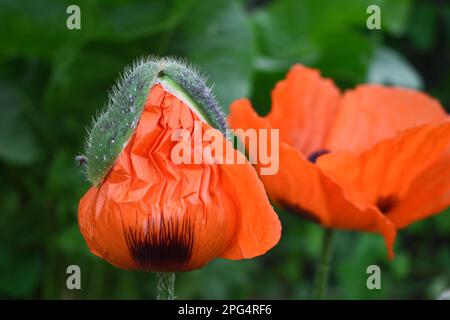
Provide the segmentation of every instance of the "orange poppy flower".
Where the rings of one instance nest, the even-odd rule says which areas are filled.
[[[374,232],[384,235],[389,257],[393,257],[393,245],[397,229],[441,211],[450,205],[450,125],[447,115],[438,102],[422,93],[407,89],[385,87],[378,85],[362,85],[342,95],[331,80],[322,78],[318,71],[299,65],[294,65],[288,74],[286,79],[278,83],[272,93],[272,108],[266,117],[259,117],[248,100],[243,99],[233,102],[228,120],[232,128],[276,128],[280,129],[279,168],[278,174],[260,176],[271,199],[280,206],[307,217],[327,227]]]
[[[278,218],[270,204],[255,170],[249,163],[241,164],[175,164],[171,158],[171,151],[177,142],[171,139],[172,134],[182,128],[192,133],[195,121],[201,121],[203,128],[211,128],[187,103],[170,92],[161,83],[156,83],[150,89],[138,124],[133,134],[104,179],[96,186],[91,187],[81,200],[78,211],[79,223],[82,234],[93,253],[120,268],[153,271],[186,271],[201,267],[212,259],[219,257],[235,260],[254,257],[263,254],[279,241],[281,228]],[[203,148],[207,148],[207,142],[203,142]]]

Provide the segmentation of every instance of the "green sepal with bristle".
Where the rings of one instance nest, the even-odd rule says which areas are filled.
[[[88,137],[85,146],[85,154],[83,158],[86,166],[85,170],[88,180],[95,185],[99,184],[107,174],[116,160],[124,149],[137,126],[145,105],[150,89],[154,84],[159,83],[167,90],[182,100],[205,121],[225,134],[227,129],[226,118],[211,89],[207,86],[206,81],[194,68],[179,60],[171,58],[158,59],[150,58],[138,62],[125,72],[111,92],[108,105],[104,111],[97,117],[88,133]]]
[[[205,120],[215,128],[219,130],[224,134],[225,134],[227,128],[226,119],[222,109],[218,103],[212,90],[206,83],[205,78],[200,75],[194,68],[176,60],[170,59],[165,59],[165,64],[164,68],[160,73],[169,77],[174,82],[180,86],[195,102],[201,111],[206,116]]]
[[[126,71],[111,92],[107,108],[98,116],[89,132],[85,147],[86,164],[86,173],[88,180],[95,185],[99,184],[113,165],[115,161],[123,150],[136,128],[147,98],[149,89],[156,81],[159,70],[158,62],[154,58],[137,62],[130,70]]]

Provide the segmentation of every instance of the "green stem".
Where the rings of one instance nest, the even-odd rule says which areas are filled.
[[[328,281],[330,265],[332,246],[333,229],[325,228],[323,235],[322,246],[320,259],[316,273],[315,285],[313,295],[313,299],[321,300],[325,297],[328,284]]]
[[[175,277],[175,273],[169,272],[158,272],[157,275],[157,300],[174,300],[175,298],[174,291]]]

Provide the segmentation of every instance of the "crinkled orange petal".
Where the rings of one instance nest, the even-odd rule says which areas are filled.
[[[274,175],[261,175],[260,177],[271,199],[279,205],[308,218],[316,221],[327,227],[376,232],[384,236],[389,256],[393,257],[393,245],[396,233],[395,228],[386,217],[382,215],[376,207],[368,203],[364,202],[362,198],[349,193],[339,184],[322,171],[314,164],[307,160],[301,152],[285,143],[281,143],[279,151],[279,171]],[[270,128],[269,122],[265,119],[258,116],[253,110],[248,100],[242,99],[233,103],[230,108],[229,122],[232,127],[245,129],[252,128],[257,129]],[[260,169],[258,163],[255,168]]]
[[[446,154],[442,158],[428,167],[418,176],[414,179],[400,204],[387,215],[390,220],[395,224],[397,228],[403,228],[416,221],[426,218],[431,215],[441,212],[450,206],[450,154]]]
[[[283,143],[280,147],[280,172],[274,176],[262,176],[261,178],[269,193],[274,196],[274,201],[304,214],[317,217],[322,225],[331,228],[375,232],[381,234],[385,239],[389,257],[393,258],[393,246],[396,232],[394,226],[373,206],[352,194],[347,192],[346,187],[335,181],[308,160],[296,150]]]
[[[280,235],[280,230],[275,213],[262,192],[262,185],[250,164],[225,166],[216,163],[176,164],[172,161],[171,152],[177,143],[172,136],[176,130],[183,129],[191,133],[196,130],[195,121],[200,119],[189,107],[173,95],[167,92],[159,85],[155,85],[151,90],[135,133],[109,173],[98,187],[92,187],[80,201],[79,210],[79,223],[81,231],[92,252],[120,268],[159,271],[183,271],[199,268],[212,259],[224,255],[236,259],[251,257],[263,253],[276,244]],[[236,170],[241,170],[242,174],[236,176]],[[203,129],[210,127],[202,122]],[[266,233],[268,238],[262,238]]]
[[[110,203],[107,199],[106,188],[100,189],[96,187],[92,187],[83,197],[79,203],[78,214],[78,218],[80,230],[88,245],[92,253],[103,258],[116,266],[126,269],[135,269],[136,264],[129,252],[127,245],[122,236],[117,236],[116,230],[121,230],[122,224],[118,214],[104,207]],[[111,214],[103,214],[97,213],[97,210],[108,212]],[[107,224],[109,228],[98,228],[98,225],[104,225]],[[113,249],[113,254],[109,253]]]
[[[436,125],[431,124],[405,130],[393,138],[384,140],[373,147],[360,153],[340,152],[327,154],[319,158],[317,163],[320,168],[325,171],[354,195],[362,198],[366,201],[375,205],[398,227],[403,227],[412,222],[438,212],[450,205],[450,140],[450,122]]]
[[[240,165],[226,164],[221,165],[224,174],[223,181],[225,189],[230,190],[234,189],[233,198],[236,204],[239,208],[240,216],[237,218],[235,234],[229,246],[221,256],[225,258],[236,260],[246,258],[251,258],[263,254],[279,242],[281,234],[281,224],[269,202],[264,187],[255,170],[249,163]]]
[[[235,129],[245,129],[243,130],[252,129],[270,129],[273,127],[266,117],[261,117],[257,114],[253,108],[251,102],[247,99],[243,98],[234,101],[230,106],[229,110],[228,122],[231,128]]]
[[[287,75],[286,79],[277,83],[272,93],[272,106],[267,118],[273,128],[280,128],[280,139],[299,150],[307,156],[316,151],[324,148],[324,142],[329,130],[335,114],[340,93],[337,88],[331,80],[322,78],[319,71],[300,65],[294,65]]]
[[[398,131],[425,124],[444,121],[447,116],[439,102],[423,93],[409,89],[388,87],[370,84],[368,85],[361,85],[352,90],[346,91],[340,101],[337,113],[324,148],[332,151],[345,150],[355,150],[369,147],[385,138],[393,137]]]

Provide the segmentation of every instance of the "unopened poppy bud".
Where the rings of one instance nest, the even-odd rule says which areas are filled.
[[[86,168],[86,174],[89,181],[96,185],[100,183],[125,147],[136,128],[143,110],[150,88],[157,83],[161,83],[165,89],[186,102],[201,118],[220,131],[225,134],[226,128],[226,118],[213,93],[206,83],[206,79],[202,76],[192,67],[178,60],[170,58],[157,59],[152,57],[137,62],[125,72],[111,92],[106,109],[95,119],[89,132],[85,146]]]
[[[139,62],[123,76],[113,91],[107,108],[97,119],[90,130],[86,145],[86,171],[88,179],[94,184],[80,201],[78,212],[80,229],[92,252],[120,268],[153,271],[184,271],[198,268],[214,258],[221,257],[235,260],[254,257],[263,254],[279,241],[281,228],[278,218],[270,204],[254,168],[248,163],[222,163],[213,161],[194,163],[179,162],[172,158],[172,150],[185,140],[174,140],[174,136],[191,138],[197,129],[218,131],[220,143],[230,147],[235,158],[242,155],[225,138],[226,126],[225,117],[211,90],[194,69],[174,59],[148,59]],[[207,140],[195,145],[187,144],[189,153],[196,154],[211,150],[212,140]]]

